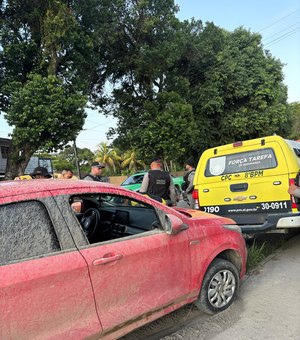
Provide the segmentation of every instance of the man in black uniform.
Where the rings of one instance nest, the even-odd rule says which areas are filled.
[[[90,174],[86,175],[83,179],[83,180],[94,181],[103,182],[105,181],[103,177],[101,176],[102,170],[105,166],[98,162],[93,162],[91,165],[91,170]]]
[[[173,184],[171,176],[168,172],[162,170],[161,159],[157,158],[153,158],[150,162],[150,168],[149,172],[145,174],[140,190],[140,193],[145,193],[151,195],[159,196],[167,201],[168,205],[176,206],[176,197],[175,188]]]

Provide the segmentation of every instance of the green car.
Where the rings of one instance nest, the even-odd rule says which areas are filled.
[[[142,171],[130,176],[123,182],[121,184],[123,187],[133,191],[137,191],[140,189],[144,176],[147,172],[148,171]],[[173,183],[178,192],[181,192],[182,190],[182,184],[184,183],[183,176],[175,177],[171,175],[173,179]]]

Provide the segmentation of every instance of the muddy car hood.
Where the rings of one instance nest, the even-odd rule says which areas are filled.
[[[187,208],[177,207],[172,208],[174,209],[180,213],[181,213],[187,217],[196,219],[201,220],[209,218],[214,218],[217,220],[221,221],[221,223],[226,224],[235,224],[237,223],[233,220],[229,218],[223,217],[216,215],[208,213],[198,210],[191,209]]]

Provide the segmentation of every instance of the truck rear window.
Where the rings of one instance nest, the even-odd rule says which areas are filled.
[[[205,173],[205,177],[219,176],[225,174],[229,174],[250,171],[268,169],[277,167],[277,161],[273,149],[269,148],[266,148],[253,151],[230,154],[224,156],[214,157],[209,159],[206,166]]]

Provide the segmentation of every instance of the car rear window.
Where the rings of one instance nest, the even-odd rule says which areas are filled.
[[[44,205],[37,201],[30,201],[26,202],[19,202],[0,206],[0,265],[3,264],[18,260],[27,259],[35,256],[39,256],[55,252],[60,250],[59,243],[53,226],[47,211]]]
[[[205,176],[207,177],[218,176],[222,175],[250,171],[268,169],[277,167],[277,162],[275,154],[272,148],[268,148],[232,154],[216,157],[210,158],[207,163],[205,171]]]

